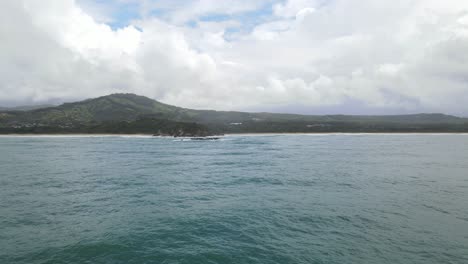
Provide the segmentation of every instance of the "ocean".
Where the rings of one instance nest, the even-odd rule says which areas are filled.
[[[198,141],[140,136],[0,136],[0,263],[161,263],[165,264],[254,263],[374,263],[378,264],[391,263],[468,263],[468,135],[464,134],[333,134],[299,135],[231,135],[216,141]]]

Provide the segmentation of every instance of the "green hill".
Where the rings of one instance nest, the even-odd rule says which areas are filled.
[[[112,95],[71,103],[66,103],[56,107],[52,107],[23,112],[15,111],[8,113],[14,120],[24,122],[38,122],[47,124],[79,123],[83,124],[91,122],[116,121],[131,121],[146,115],[157,115],[169,119],[175,119],[181,109],[177,107],[166,105],[142,96],[138,96],[133,94],[114,94]]]
[[[27,111],[39,109],[45,108],[54,107],[54,105],[26,105],[24,106],[6,107],[0,107],[0,111]]]
[[[132,94],[113,94],[107,96],[71,103],[66,103],[59,106],[23,111],[0,110],[0,133],[51,133],[55,131],[59,133],[150,133],[173,134],[177,133],[184,134],[184,126],[190,133],[207,135],[217,133],[294,132],[468,132],[468,119],[441,114],[426,114],[379,116],[317,115],[306,115],[263,113],[253,113],[229,111],[193,110],[165,104],[149,98]]]

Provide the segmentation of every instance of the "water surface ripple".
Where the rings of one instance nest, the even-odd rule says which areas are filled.
[[[468,263],[468,135],[265,135],[261,136],[229,136],[219,141],[181,141],[168,138],[122,137],[0,137],[0,263],[237,263],[425,263]]]

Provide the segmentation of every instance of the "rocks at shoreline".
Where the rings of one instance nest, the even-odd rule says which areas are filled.
[[[161,136],[180,137],[201,138],[205,138],[215,136],[219,136],[218,134],[212,133],[207,129],[199,127],[195,129],[193,129],[179,128],[175,130],[171,131],[164,131],[158,130],[158,132],[154,133],[153,136]]]

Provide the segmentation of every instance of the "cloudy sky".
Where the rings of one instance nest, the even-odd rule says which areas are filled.
[[[114,93],[135,93],[183,107],[309,113],[385,114],[427,112],[441,112],[468,116],[468,1],[458,0],[185,0],[0,0],[0,105],[13,105],[71,101]]]

